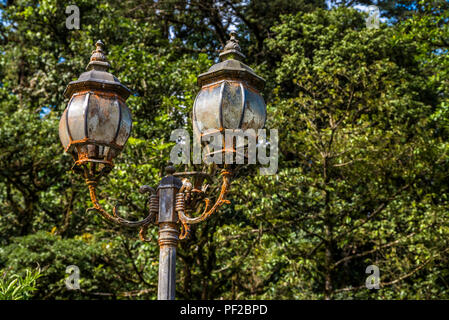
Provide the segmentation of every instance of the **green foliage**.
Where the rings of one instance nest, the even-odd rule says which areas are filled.
[[[272,127],[283,127],[280,137],[285,174],[280,173],[273,179],[283,192],[275,191],[280,198],[267,202],[273,208],[282,208],[276,215],[281,229],[285,221],[299,220],[297,227],[287,226],[293,245],[285,253],[292,261],[287,270],[303,270],[294,276],[289,295],[293,298],[305,297],[294,289],[306,283],[310,292],[323,293],[325,298],[365,298],[369,296],[364,287],[365,269],[370,263],[379,266],[384,287],[374,295],[380,298],[415,298],[421,296],[436,298],[446,294],[443,288],[429,287],[425,281],[415,280],[426,276],[418,270],[437,259],[447,260],[447,224],[443,218],[448,204],[446,195],[447,163],[441,156],[447,146],[437,129],[442,126],[433,114],[440,102],[432,76],[422,71],[430,65],[418,59],[422,51],[421,43],[412,41],[394,27],[384,27],[378,30],[366,30],[361,16],[355,10],[341,9],[329,11],[317,11],[311,14],[284,17],[283,24],[274,29],[278,37],[269,41],[269,47],[283,56],[276,71],[279,89]],[[438,234],[424,231],[436,226],[441,230]],[[397,279],[407,279],[399,285]]]
[[[38,265],[41,269],[41,275],[34,298],[43,299],[49,298],[58,299],[100,298],[122,298],[126,296],[127,292],[139,289],[139,281],[150,283],[157,280],[157,265],[151,263],[155,258],[156,250],[148,250],[147,246],[138,245],[137,257],[122,254],[122,247],[128,253],[137,248],[137,241],[129,241],[119,236],[109,237],[107,233],[101,233],[91,234],[87,233],[71,238],[65,239],[60,236],[47,232],[40,231],[36,233],[22,237],[18,237],[0,251],[0,262],[13,270],[21,270]],[[67,290],[65,282],[67,277],[66,268],[72,265],[78,266],[80,273],[80,290]],[[111,293],[108,295],[102,295],[97,291],[101,289]],[[136,275],[134,270],[140,270]]]
[[[39,270],[31,271],[27,269],[25,276],[21,277],[20,275],[16,274],[10,274],[6,271],[2,272],[2,276],[0,279],[0,300],[25,300],[31,298],[32,292],[36,290],[36,281],[41,275]]]

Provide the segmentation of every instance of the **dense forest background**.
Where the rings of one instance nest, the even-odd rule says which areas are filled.
[[[127,100],[134,118],[132,134],[112,173],[100,183],[102,204],[109,209],[119,200],[128,219],[143,218],[145,200],[136,190],[143,184],[157,185],[174,143],[169,141],[171,129],[189,128],[193,101],[198,91],[195,77],[215,63],[231,29],[237,31],[246,63],[268,81],[264,94],[268,110],[267,128],[280,129],[279,169],[276,175],[262,177],[254,167],[234,181],[228,198],[232,201],[208,221],[193,228],[191,239],[180,244],[177,268],[177,299],[449,299],[449,5],[447,1],[179,0],[70,1],[81,9],[80,30],[66,29],[66,0],[1,0],[0,5],[0,271],[0,289],[12,279],[20,279],[11,288],[20,284],[25,287],[13,293],[20,297],[39,299],[155,299],[157,290],[158,252],[157,241],[141,243],[135,230],[123,230],[104,222],[100,217],[85,211],[91,206],[83,179],[71,172],[72,158],[64,153],[58,137],[58,121],[68,101],[62,96],[66,85],[84,71],[96,40],[103,39],[114,74],[135,93]],[[379,29],[366,29],[365,14],[353,6],[376,4],[381,10],[382,22]],[[66,266],[77,265],[81,273],[80,290],[66,290]],[[365,285],[367,266],[376,264],[380,271],[380,289],[368,290]],[[156,240],[157,228],[150,228],[150,233]]]

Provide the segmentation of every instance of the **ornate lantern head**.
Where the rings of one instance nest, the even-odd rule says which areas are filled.
[[[240,129],[244,130],[253,129],[257,135],[257,130],[263,128],[266,120],[266,106],[260,92],[265,87],[265,80],[259,76],[248,66],[241,61],[246,57],[240,50],[239,44],[234,32],[230,33],[230,39],[219,56],[221,61],[214,65],[205,73],[199,75],[197,81],[201,89],[196,98],[193,108],[193,128],[197,137],[203,137],[209,135],[216,135],[218,131],[223,134],[226,129]],[[223,143],[223,148],[220,152],[226,153],[230,152],[236,153],[235,145],[227,145]]]
[[[125,102],[130,94],[130,90],[120,82],[117,78],[107,71],[110,66],[103,50],[104,45],[100,39],[96,44],[96,48],[93,52],[87,67],[87,72],[82,73],[78,80],[69,83],[64,93],[65,97],[70,98],[68,105],[60,120],[59,129],[59,136],[64,149],[74,157],[75,162],[74,171],[89,172],[93,176],[100,177],[108,173],[113,167],[113,160],[123,148],[130,135],[132,124],[131,114]]]

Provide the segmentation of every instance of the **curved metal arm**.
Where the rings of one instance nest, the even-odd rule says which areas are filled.
[[[157,194],[153,188],[150,189],[152,193],[150,197],[149,210],[149,216],[154,217],[154,221],[156,224],[157,220],[157,215],[159,211],[159,199]],[[145,236],[147,233],[147,229],[148,231],[149,224],[144,224],[141,228],[139,232],[139,237],[141,241],[147,242],[151,242],[153,238],[146,238]],[[142,194],[144,190],[146,190],[143,188],[147,186],[142,186],[139,190]]]
[[[186,180],[183,184],[176,197],[176,210],[178,213],[178,217],[181,223],[182,227],[181,233],[179,237],[182,240],[188,237],[190,233],[190,229],[189,225],[196,224],[205,220],[217,210],[221,205],[230,203],[230,201],[225,199],[226,194],[229,190],[230,184],[230,180],[231,172],[225,169],[221,172],[222,180],[222,184],[220,193],[214,205],[209,209],[210,204],[210,200],[208,198],[204,199],[205,203],[205,207],[202,214],[197,217],[191,217],[187,216],[185,212],[184,197],[184,191],[189,188],[191,188],[191,184]]]
[[[102,208],[97,199],[96,194],[96,182],[92,181],[87,181],[88,186],[91,199],[94,206],[93,208],[89,208],[88,210],[95,210],[100,213],[102,217],[111,222],[127,227],[140,227],[145,226],[149,224],[154,220],[155,214],[151,209],[149,215],[145,219],[138,221],[130,221],[118,216],[118,206],[115,206],[113,210],[113,215],[108,214],[105,209]],[[155,195],[155,190],[148,186],[142,186],[138,191],[142,193],[146,193],[150,192]]]
[[[145,236],[147,232],[149,224],[142,226],[139,232],[139,237],[141,241],[148,242],[150,242],[154,239],[150,238],[146,238],[146,236]]]

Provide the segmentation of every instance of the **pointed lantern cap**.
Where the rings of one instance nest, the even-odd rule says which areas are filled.
[[[238,80],[243,80],[261,92],[265,85],[265,80],[259,76],[248,66],[241,61],[246,57],[241,51],[238,40],[236,38],[236,34],[233,30],[230,34],[230,38],[219,56],[221,62],[214,65],[206,72],[198,76],[197,80],[200,87],[221,80],[231,79]]]
[[[87,69],[88,71],[81,74],[78,80],[70,82],[65,90],[64,95],[66,98],[70,98],[75,93],[82,91],[90,90],[111,91],[116,93],[124,99],[127,99],[131,92],[128,88],[124,85],[113,75],[107,71],[111,67],[106,57],[103,49],[104,45],[102,41],[98,40],[96,43],[96,48],[92,53]]]

